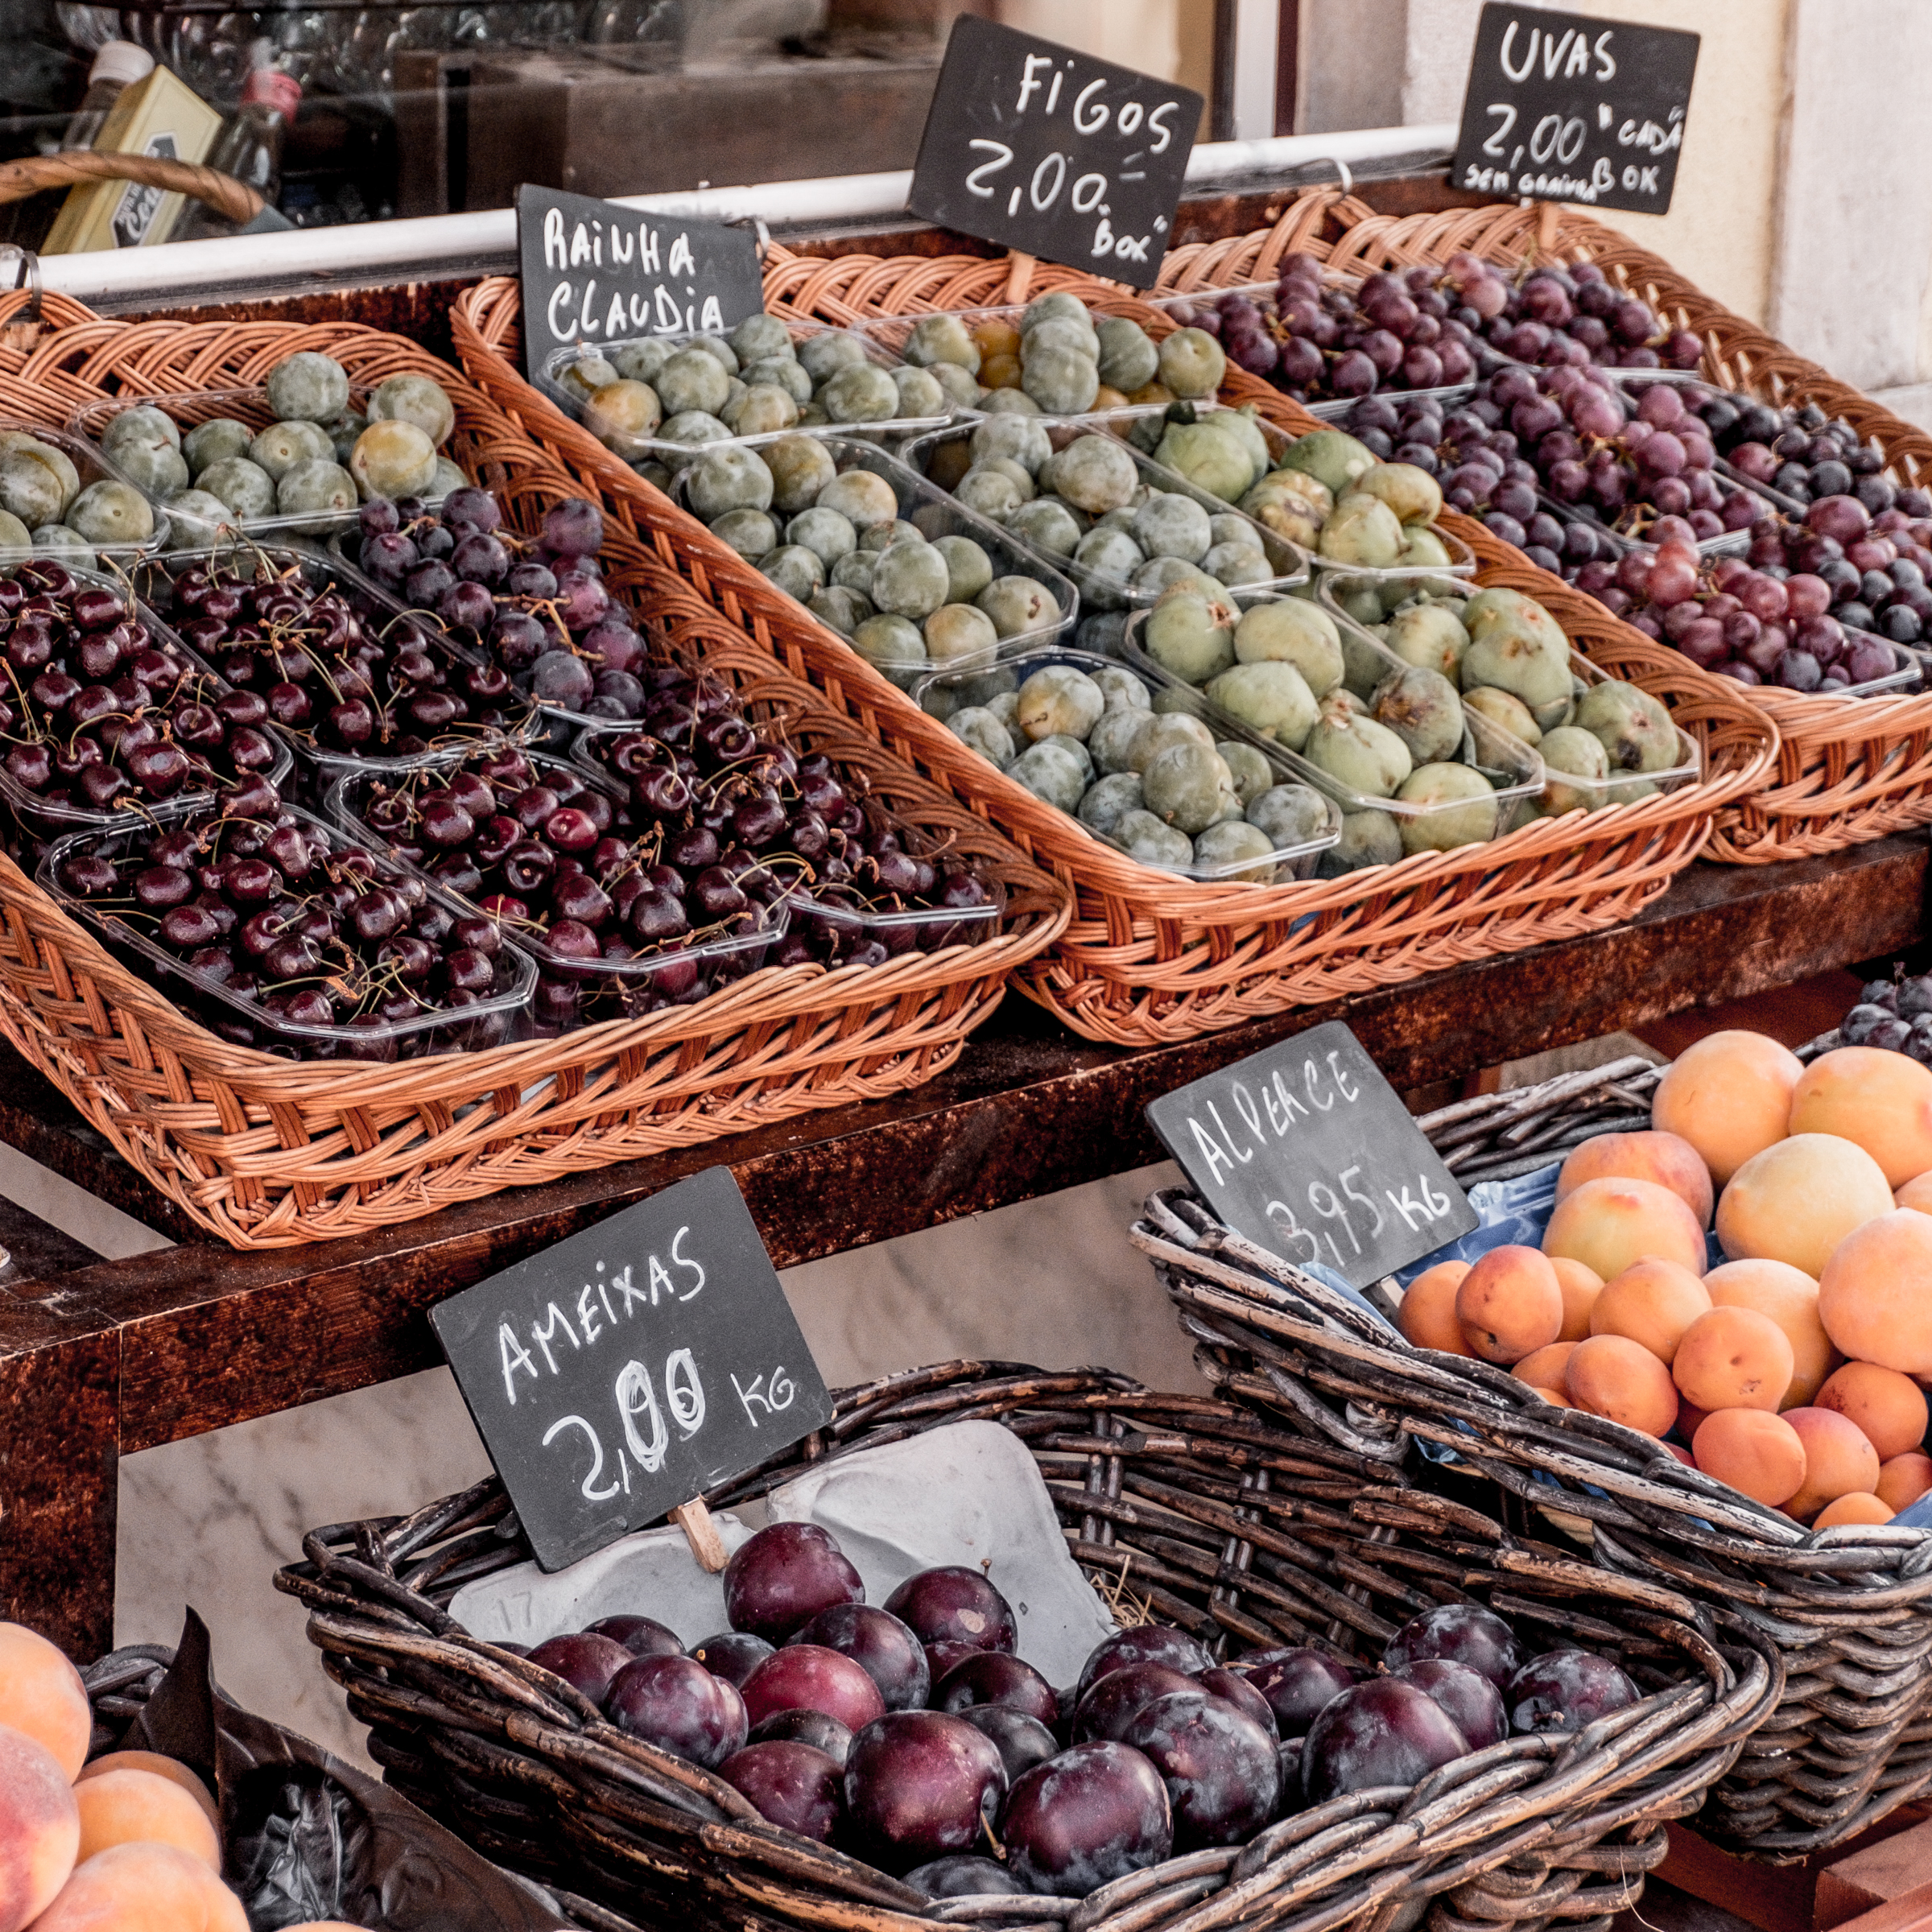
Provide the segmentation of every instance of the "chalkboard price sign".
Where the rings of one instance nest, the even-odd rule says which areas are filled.
[[[970,14],[955,20],[920,147],[908,205],[922,217],[985,240],[1144,288],[1157,281],[1203,105],[1200,94]]]
[[[1321,1262],[1360,1289],[1475,1228],[1479,1217],[1396,1093],[1346,1026],[1329,1022],[1162,1096],[1146,1108],[1150,1125],[1218,1217],[1237,1232],[1294,1263]]]
[[[524,184],[517,190],[519,270],[526,374],[534,376],[557,348],[574,343],[596,345],[657,335],[725,332],[763,308],[762,278],[753,237],[744,229],[628,208],[613,202]]]
[[[707,1170],[436,1306],[430,1317],[474,1420],[545,1571],[561,1568],[792,1444],[830,1420],[832,1403],[733,1176],[724,1167]]]
[[[1456,187],[1499,196],[1519,196],[1660,214],[1670,209],[1699,46],[1699,35],[1489,0],[1480,15],[1451,179]]]

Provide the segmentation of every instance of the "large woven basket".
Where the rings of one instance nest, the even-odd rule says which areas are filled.
[[[875,795],[902,817],[953,842],[1006,887],[1009,916],[997,938],[867,968],[769,968],[693,1007],[588,1026],[557,1038],[382,1066],[292,1063],[223,1042],[195,1024],[109,953],[10,862],[0,860],[0,1031],[152,1183],[200,1224],[238,1247],[279,1245],[356,1233],[445,1205],[904,1090],[944,1069],[1003,996],[1008,976],[1061,931],[1071,910],[1065,888],[811,687],[786,672],[666,564],[623,503],[610,503],[605,554],[609,580],[661,651],[728,679],[749,707],[791,716],[795,741],[865,774]],[[434,375],[456,401],[458,460],[495,488],[513,526],[533,529],[547,506],[583,487],[529,444],[454,371],[399,338],[346,326],[119,324],[94,319],[63,325],[27,357],[0,357],[0,407],[12,414],[64,415],[76,394],[247,385],[294,349],[324,349],[368,383],[404,369]]]
[[[1297,1268],[1216,1222],[1191,1195],[1157,1194],[1133,1231],[1197,1342],[1196,1363],[1224,1393],[1294,1421],[1393,1470],[1419,1466],[1415,1444],[1444,1447],[1518,1499],[1524,1510],[1588,1542],[1599,1568],[1667,1584],[1751,1626],[1782,1653],[1786,1678],[1778,1706],[1712,1792],[1699,1830],[1757,1857],[1790,1860],[1843,1842],[1932,1786],[1932,1533],[1881,1526],[1809,1530],[1671,1458],[1653,1439],[1583,1412],[1547,1405],[1503,1368],[1410,1347]],[[1501,1178],[1545,1164],[1594,1133],[1645,1128],[1659,1070],[1633,1059],[1527,1088],[1457,1103],[1418,1121],[1462,1179]]]
[[[1336,1800],[1271,1827],[1247,1846],[1191,1852],[1078,1900],[1035,1899],[973,1909],[976,1923],[1065,1923],[1081,1932],[1204,1932],[1210,1926],[1406,1928],[1427,1907],[1439,1932],[1563,1923],[1604,1932],[1665,1851],[1665,1820],[1689,1814],[1776,1698],[1778,1671],[1765,1647],[1746,1647],[1670,1588],[1613,1579],[1503,1533],[1474,1509],[1373,1481],[1363,1459],[1211,1398],[1154,1394],[1111,1373],[958,1362],[841,1393],[829,1428],[773,1466],[712,1494],[714,1505],[759,1496],[805,1465],[969,1418],[1003,1422],[1026,1443],[1047,1483],[1075,1558],[1143,1600],[1220,1650],[1307,1641],[1367,1662],[1404,1619],[1431,1604],[1474,1597],[1548,1640],[1618,1652],[1647,1694],[1641,1703],[1572,1738],[1522,1738],[1437,1773],[1410,1794],[1384,1791]],[[493,1859],[543,1880],[585,1924],[617,1932],[641,1923],[915,1932],[956,1913],[844,1855],[770,1827],[720,1779],[617,1732],[559,1679],[463,1632],[444,1608],[459,1584],[529,1556],[494,1480],[402,1519],[328,1526],[304,1539],[308,1559],[276,1579],[309,1607],[309,1631],[392,1781]]]
[[[1496,579],[1521,571],[1594,660],[1657,691],[1704,745],[1707,775],[1699,786],[1563,823],[1539,822],[1491,845],[1414,857],[1370,874],[1274,887],[1195,883],[1146,869],[1100,844],[976,757],[816,621],[525,383],[518,371],[517,284],[501,278],[466,292],[452,312],[452,328],[466,366],[506,414],[626,511],[701,591],[840,706],[996,824],[1075,890],[1078,906],[1067,931],[1018,976],[1023,989],[1085,1036],[1132,1045],[1180,1040],[1283,1009],[1405,981],[1423,972],[1600,930],[1629,919],[1704,848],[1717,812],[1750,796],[1772,770],[1776,733],[1737,691],[1648,640],[1478,530]],[[1130,307],[1132,300],[1064,270],[1049,278]]]

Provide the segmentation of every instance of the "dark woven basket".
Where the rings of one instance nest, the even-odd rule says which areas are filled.
[[[1932,1532],[1862,1525],[1812,1531],[1672,1458],[1654,1439],[1585,1412],[1547,1405],[1504,1368],[1410,1346],[1297,1268],[1224,1228],[1184,1190],[1156,1194],[1133,1231],[1197,1343],[1196,1362],[1222,1393],[1400,1472],[1421,1467],[1418,1443],[1451,1447],[1470,1469],[1519,1499],[1519,1521],[1546,1522],[1588,1546],[1596,1566],[1611,1573],[1670,1584],[1722,1616],[1740,1619],[1780,1652],[1785,1679],[1777,1707],[1712,1790],[1699,1829],[1739,1851],[1783,1863],[1844,1842],[1932,1786]],[[1659,1070],[1634,1059],[1526,1088],[1459,1103],[1418,1121],[1464,1183],[1529,1171],[1596,1133],[1645,1128]],[[1799,1051],[1808,1058],[1837,1042],[1831,1034]]]
[[[1603,1932],[1666,1851],[1665,1821],[1690,1814],[1777,1699],[1780,1674],[1769,1647],[1736,1637],[1670,1589],[1608,1575],[1501,1529],[1469,1507],[1388,1482],[1356,1454],[1211,1397],[1155,1394],[1112,1373],[956,1361],[842,1393],[829,1428],[775,1463],[708,1496],[714,1507],[762,1495],[807,1464],[968,1418],[1000,1421],[1026,1441],[1049,1486],[1075,1560],[1226,1654],[1287,1641],[1371,1661],[1399,1623],[1431,1604],[1474,1597],[1550,1642],[1573,1641],[1616,1653],[1646,1693],[1640,1704],[1571,1737],[1521,1737],[1445,1768],[1413,1790],[1357,1793],[1274,1826],[1246,1846],[1185,1855],[1080,1899],[932,1902],[868,1864],[768,1826],[720,1779],[619,1733],[557,1678],[467,1634],[444,1609],[460,1585],[529,1557],[500,1484],[493,1480],[407,1517],[328,1526],[304,1539],[308,1559],[276,1579],[309,1607],[309,1632],[394,1782],[491,1857],[545,1881],[585,1923],[621,1932],[635,1923],[906,1931],[962,1917],[994,1925],[1063,1922],[1077,1932],[1199,1932],[1222,1924],[1313,1931],[1346,1923],[1397,1932],[1427,1914],[1437,1932],[1563,1922]]]
[[[95,1719],[88,1753],[89,1761],[118,1749],[130,1724],[144,1708],[155,1688],[174,1662],[175,1653],[171,1646],[145,1644],[126,1646],[105,1654],[80,1673]]]

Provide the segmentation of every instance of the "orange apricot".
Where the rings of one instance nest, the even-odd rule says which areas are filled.
[[[55,1900],[33,1926],[31,1932],[247,1932],[247,1918],[239,1901],[201,1860],[170,1844],[132,1843],[111,1847],[77,1866]]]
[[[1755,1500],[1773,1507],[1785,1504],[1802,1487],[1808,1460],[1803,1441],[1788,1420],[1764,1410],[1728,1410],[1712,1413],[1699,1425],[1692,1444],[1695,1467]]]
[[[1711,1309],[1710,1298],[1698,1274],[1671,1261],[1649,1257],[1637,1261],[1608,1282],[1591,1310],[1592,1335],[1621,1335],[1642,1345],[1667,1367],[1674,1361],[1682,1337],[1695,1321]]]
[[[1461,1282],[1470,1271],[1471,1264],[1459,1259],[1439,1262],[1416,1277],[1406,1288],[1397,1310],[1397,1325],[1402,1335],[1415,1347],[1468,1356],[1474,1355],[1455,1316],[1455,1297]]]
[[[1872,1046],[1843,1046],[1823,1055],[1806,1068],[1794,1091],[1788,1129],[1793,1136],[1814,1133],[1839,1136],[1861,1146],[1878,1163],[1892,1189],[1932,1170],[1932,1071],[1905,1055]]]
[[[39,1740],[10,1728],[0,1726],[0,1932],[17,1932],[39,1917],[65,1885],[77,1859],[80,1829],[76,1805],[64,1767]]]
[[[1585,1181],[1598,1179],[1641,1179],[1664,1186],[1682,1197],[1703,1226],[1708,1226],[1715,1200],[1711,1174],[1696,1149],[1678,1134],[1654,1131],[1600,1134],[1579,1145],[1565,1159],[1556,1183],[1556,1199],[1560,1202]]]
[[[1695,1457],[1689,1449],[1678,1443],[1666,1439],[1661,1445],[1664,1451],[1681,1463],[1687,1467],[1695,1468]]]
[[[1908,1209],[1932,1214],[1932,1174],[1922,1174],[1901,1185],[1895,1192],[1895,1205],[1901,1209]]]
[[[1744,1030],[1726,1030],[1707,1037],[1688,1047],[1665,1072],[1653,1097],[1652,1128],[1678,1135],[1695,1148],[1720,1189],[1752,1158],[1785,1136],[1793,1092],[1804,1069],[1794,1054],[1766,1036]]]
[[[1932,1372],[1932,1217],[1909,1210],[1895,1210],[1870,1219],[1846,1236],[1825,1264],[1819,1278],[1819,1316],[1833,1343],[1850,1359],[1877,1364],[1922,1379]]]
[[[138,1842],[170,1844],[200,1858],[218,1873],[222,1857],[217,1830],[192,1794],[174,1781],[144,1770],[120,1769],[77,1783],[74,1788],[81,1820],[80,1862],[113,1846]]]
[[[1680,1390],[1693,1404],[1710,1412],[1733,1407],[1777,1410],[1790,1381],[1794,1358],[1790,1340],[1770,1318],[1750,1309],[1714,1307],[1693,1321],[1683,1334],[1672,1364],[1673,1376]]]
[[[1824,1506],[1813,1520],[1812,1527],[1820,1529],[1848,1524],[1880,1525],[1889,1523],[1896,1513],[1876,1494],[1867,1492],[1849,1492]]]
[[[1783,1330],[1794,1350],[1794,1373],[1780,1408],[1809,1405],[1827,1377],[1843,1359],[1831,1343],[1818,1315],[1818,1285],[1814,1278],[1788,1264],[1770,1260],[1744,1260],[1724,1263],[1706,1275],[1705,1286],[1715,1307],[1748,1307],[1769,1317]]]
[[[1896,1512],[1902,1511],[1932,1489],[1932,1456],[1914,1452],[1897,1456],[1882,1464],[1875,1493]]]
[[[1869,1439],[1883,1463],[1921,1448],[1926,1439],[1929,1418],[1926,1395],[1910,1377],[1868,1361],[1848,1362],[1833,1373],[1818,1391],[1815,1406],[1844,1414]]]
[[[1551,1261],[1563,1298],[1563,1323],[1558,1340],[1574,1343],[1588,1336],[1591,1310],[1604,1285],[1602,1278],[1586,1265],[1567,1257],[1552,1257]]]
[[[1536,1349],[1513,1365],[1512,1373],[1534,1387],[1560,1389],[1563,1387],[1567,1362],[1574,1344],[1559,1340]]]
[[[1835,1411],[1812,1406],[1786,1411],[1784,1418],[1798,1433],[1806,1451],[1806,1465],[1803,1485],[1783,1504],[1789,1514],[1806,1521],[1826,1504],[1849,1493],[1872,1492],[1879,1478],[1880,1459],[1870,1441],[1856,1425]]]
[[[1543,1238],[1543,1252],[1553,1260],[1560,1257],[1583,1262],[1608,1283],[1638,1260],[1655,1257],[1671,1261],[1694,1274],[1701,1274],[1707,1259],[1704,1234],[1694,1214],[1678,1195],[1656,1183],[1641,1180],[1599,1179],[1583,1183],[1556,1207]]]
[[[1716,1232],[1728,1259],[1768,1258],[1782,1261],[1818,1278],[1840,1242],[1864,1224],[1893,1212],[1891,1191],[1878,1164],[1856,1144],[1835,1136],[1806,1133],[1781,1141],[1746,1162],[1726,1187],[1716,1209]]]
[[[41,1635],[19,1624],[0,1623],[0,1723],[36,1739],[55,1757],[71,1783],[85,1763],[93,1729],[92,1712],[80,1674],[61,1651]]]
[[[1562,1326],[1563,1297],[1554,1269],[1542,1252],[1525,1245],[1505,1245],[1488,1251],[1475,1262],[1456,1290],[1455,1313],[1472,1351],[1481,1359],[1500,1364],[1509,1364],[1555,1340]]]
[[[1677,1393],[1666,1368],[1648,1349],[1624,1336],[1608,1334],[1591,1336],[1576,1344],[1567,1364],[1565,1389],[1575,1406],[1660,1439],[1670,1426],[1677,1414]]]
[[[139,1750],[124,1750],[105,1754],[86,1765],[76,1781],[77,1785],[111,1771],[131,1769],[148,1772],[173,1781],[193,1796],[209,1818],[219,1828],[219,1812],[214,1799],[204,1782],[184,1764],[162,1754]]]
[[[1532,1392],[1552,1406],[1564,1408],[1573,1408],[1576,1406],[1561,1389],[1546,1385],[1531,1385]]]

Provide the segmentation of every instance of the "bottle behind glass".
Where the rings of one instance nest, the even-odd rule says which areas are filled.
[[[279,196],[283,150],[287,127],[294,118],[303,92],[293,77],[268,66],[253,68],[243,89],[241,102],[208,157],[207,165],[256,189],[270,210],[275,208]],[[205,204],[191,200],[174,238],[180,242],[235,234],[240,228]]]
[[[130,42],[113,39],[100,48],[90,65],[87,89],[79,106],[66,126],[61,144],[64,151],[91,149],[114,103],[126,87],[145,77],[155,65],[153,56]]]

